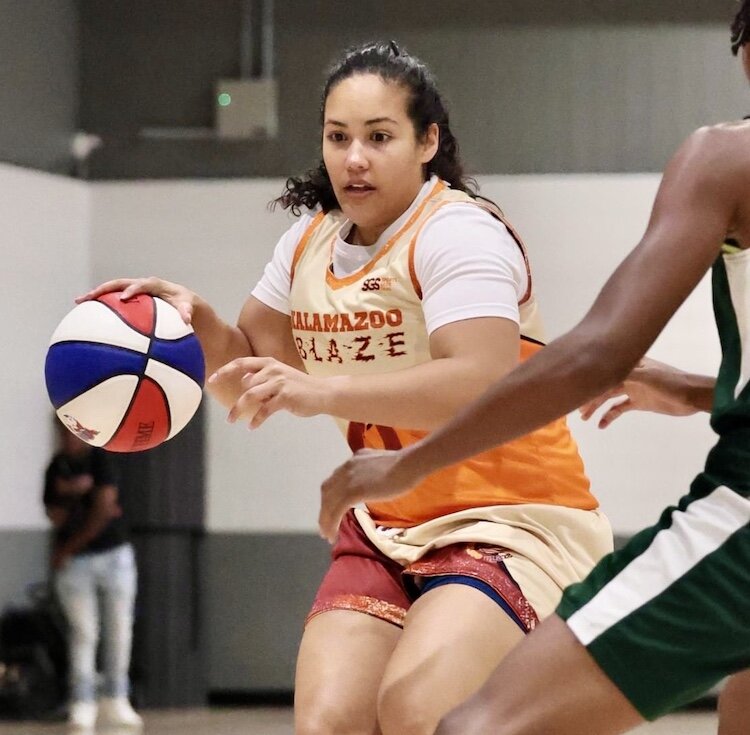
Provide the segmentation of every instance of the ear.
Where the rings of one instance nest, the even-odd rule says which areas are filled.
[[[439,148],[440,136],[439,127],[437,123],[432,123],[428,126],[421,144],[422,148],[421,163],[425,164],[431,161],[435,156]]]

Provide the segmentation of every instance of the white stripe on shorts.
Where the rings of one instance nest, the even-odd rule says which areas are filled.
[[[672,526],[658,532],[649,547],[603,587],[593,598],[568,619],[567,624],[582,644],[586,646],[599,636],[628,615],[660,594],[708,555],[717,549],[734,533],[750,522],[750,501],[725,487],[718,487],[707,496],[690,504],[685,511],[675,511],[672,516]]]

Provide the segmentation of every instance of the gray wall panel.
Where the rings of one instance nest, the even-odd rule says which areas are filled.
[[[204,589],[204,622],[209,654],[209,691],[284,692],[293,689],[295,660],[304,620],[329,561],[330,550],[327,544],[314,535],[298,534],[211,534],[205,538]]]
[[[39,530],[2,530],[0,534],[0,559],[2,559],[2,571],[0,575],[0,610],[8,605],[24,605],[29,602],[27,591],[29,585],[45,581],[47,577],[48,559],[48,532]]]
[[[78,76],[77,42],[78,36],[75,0],[0,0],[0,110],[3,114],[0,129],[0,160],[34,168],[67,173],[70,167],[68,153],[71,135],[76,128]]]
[[[740,116],[748,103],[742,75],[728,48],[728,27],[735,5],[730,1],[685,2],[577,2],[477,0],[471,4],[423,0],[350,3],[343,0],[295,0],[276,4],[276,56],[280,94],[279,105],[280,135],[278,141],[233,143],[207,140],[138,140],[137,129],[150,125],[201,127],[211,125],[211,81],[218,76],[236,73],[239,64],[238,2],[210,3],[211,17],[204,19],[208,0],[189,0],[182,12],[149,9],[146,0],[102,4],[88,0],[83,3],[84,61],[82,75],[86,127],[109,136],[109,146],[95,155],[90,173],[94,178],[283,175],[301,171],[313,162],[318,150],[317,107],[324,70],[343,46],[375,37],[394,37],[430,63],[448,99],[469,169],[481,173],[660,171],[669,154],[689,131],[702,124]],[[131,14],[120,12],[124,4],[133,9]]]

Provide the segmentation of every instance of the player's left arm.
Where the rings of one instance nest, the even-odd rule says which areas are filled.
[[[274,412],[283,409],[299,416],[326,414],[365,423],[429,430],[446,422],[463,406],[475,399],[494,381],[513,368],[519,360],[519,327],[513,320],[497,317],[481,317],[449,323],[436,329],[430,337],[431,360],[416,366],[384,374],[354,376],[346,375],[323,378],[309,375],[271,358],[245,358],[222,368],[215,380],[228,381],[234,380],[238,369],[248,374],[243,380],[245,392],[229,413],[229,421],[251,418],[251,426],[257,427]]]

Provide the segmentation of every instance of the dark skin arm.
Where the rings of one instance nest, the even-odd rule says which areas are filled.
[[[750,242],[742,206],[750,191],[750,157],[744,151],[750,148],[750,127],[700,129],[683,144],[666,169],[644,237],[607,282],[589,312],[579,324],[494,385],[452,421],[415,445],[395,453],[379,452],[360,453],[343,465],[322,485],[321,534],[334,540],[340,520],[347,508],[360,501],[393,497],[402,494],[427,474],[525,434],[573,410],[625,380],[675,312],[711,266],[728,232],[738,232],[740,242]]]
[[[689,373],[645,356],[623,382],[583,405],[580,410],[581,419],[587,420],[605,403],[611,399],[619,399],[604,411],[598,422],[599,428],[605,428],[626,412],[636,410],[675,416],[687,416],[701,411],[711,412],[716,379],[712,377]]]
[[[86,521],[82,528],[62,545],[54,549],[51,562],[54,569],[60,569],[70,557],[83,549],[104,530],[111,520],[123,514],[118,502],[118,491],[115,485],[104,485],[94,491],[94,499]]]

